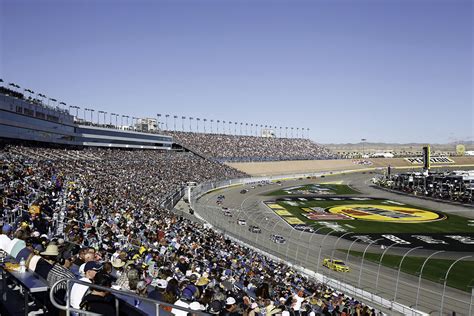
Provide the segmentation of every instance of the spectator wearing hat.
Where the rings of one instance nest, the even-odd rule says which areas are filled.
[[[2,227],[2,231],[1,229],[2,234],[7,236],[8,238],[12,234],[13,228],[10,224],[6,223],[4,223]]]
[[[218,300],[215,300],[210,303],[207,311],[211,314],[215,315],[219,315],[221,312],[223,308],[223,306],[222,302]]]
[[[244,312],[243,316],[255,316],[259,315],[260,311],[260,309],[257,303],[255,302],[254,302],[249,305]]]
[[[42,256],[46,261],[52,265],[51,269],[48,273],[46,278],[48,282],[49,287],[52,287],[57,281],[70,278],[71,279],[75,279],[75,275],[71,271],[60,264],[57,263],[58,255],[59,255],[58,246],[54,244],[49,244],[44,252],[41,253]],[[65,283],[62,287],[65,289]]]
[[[115,278],[119,278],[122,275],[124,267],[126,263],[126,262],[121,259],[121,258],[117,256],[118,257],[113,258],[111,262],[113,269],[111,275],[115,277]]]
[[[85,285],[75,283],[71,288],[70,297],[70,303],[72,307],[78,309],[80,308],[80,304],[83,298],[89,287]],[[93,280],[97,272],[101,270],[101,265],[94,261],[90,261],[85,264],[84,270],[85,276],[79,279],[80,281],[88,283],[92,283]]]
[[[66,279],[76,279],[76,276],[69,269],[72,263],[70,258],[71,254],[70,252],[65,252],[59,257],[53,254],[57,252],[57,249],[54,249],[53,245],[48,245],[48,246],[45,252],[52,255],[44,255],[44,258],[53,266],[47,275],[48,284],[50,288],[57,282],[63,280],[63,282],[60,282],[55,288],[53,294],[58,301],[65,304],[65,300],[64,300],[67,288]]]
[[[165,299],[164,294],[167,287],[168,283],[166,280],[162,279],[156,279],[152,281],[151,286],[154,288],[148,295],[149,298],[154,299],[158,301],[165,301]]]
[[[92,288],[91,292],[83,297],[82,301],[80,305],[81,309],[92,312],[104,315],[116,315],[115,300],[114,296],[110,294],[110,292],[95,288]],[[100,286],[110,288],[112,283],[112,280],[109,275],[101,271],[95,275],[93,284]]]
[[[221,314],[223,316],[238,316],[242,314],[236,302],[235,298],[231,297],[228,297],[225,302],[225,307]]]

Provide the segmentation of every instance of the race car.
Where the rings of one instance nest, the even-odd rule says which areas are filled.
[[[249,231],[253,233],[261,233],[261,229],[258,226],[252,225],[249,227]]]
[[[276,235],[270,235],[270,240],[274,242],[275,243],[281,244],[285,244],[286,242],[285,238],[282,236],[274,234]]]
[[[244,194],[248,192],[248,190],[247,189],[243,189],[239,192],[242,194]]]
[[[314,233],[314,229],[306,225],[302,224],[298,224],[292,227],[297,230],[306,232],[310,233]]]
[[[339,272],[349,272],[350,270],[350,268],[341,260],[334,260],[329,258],[325,258],[323,261],[322,265],[332,270]]]
[[[238,224],[244,226],[247,224],[245,219],[238,219]]]

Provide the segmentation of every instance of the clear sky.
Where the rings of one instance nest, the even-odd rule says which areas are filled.
[[[473,87],[473,8],[470,0],[328,0],[324,1],[280,0],[192,0],[108,1],[76,0],[52,1],[30,0],[0,0],[0,78],[80,107],[88,106],[100,110],[143,117],[165,114],[230,121],[310,128],[310,137],[317,142],[358,142],[362,137],[372,142],[445,142],[461,139],[473,139],[474,132]]]

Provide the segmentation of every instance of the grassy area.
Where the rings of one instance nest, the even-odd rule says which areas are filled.
[[[449,286],[463,291],[470,292],[471,288],[474,284],[474,261],[460,261],[454,265],[449,274],[447,284]],[[422,278],[443,284],[446,273],[449,267],[455,260],[434,259],[430,258],[424,268]],[[422,265],[426,258],[422,257],[406,257],[403,262],[401,269],[404,272],[418,277]],[[390,255],[386,254],[383,258],[382,265],[393,268],[399,266],[402,256]],[[377,263],[381,262],[380,261],[381,254],[371,253],[365,253],[365,259]],[[363,252],[350,251],[350,254],[355,256],[362,257]],[[345,252],[347,250],[339,250]]]
[[[468,219],[460,216],[444,214],[447,219],[430,222],[410,223],[398,223],[374,221],[362,220],[331,220],[330,223],[336,223],[346,228],[346,230],[358,233],[474,233],[474,226],[468,226]],[[387,200],[379,199],[370,199],[372,200],[360,201],[349,200],[337,201],[328,200],[318,201],[311,200],[305,201],[297,201],[298,206],[294,206],[290,205],[284,201],[275,202],[282,206],[295,217],[296,217],[306,224],[315,228],[322,226],[318,221],[311,220],[302,215],[304,212],[302,208],[316,207],[325,208],[333,206],[348,204],[371,204],[375,205],[379,204],[386,205]],[[403,204],[402,207],[409,207],[424,210],[428,210],[423,208],[410,205]]]
[[[360,193],[347,185],[341,184],[308,184],[304,185],[281,189],[276,191],[271,192],[265,195],[272,196],[292,195],[293,194],[298,195],[302,195],[302,192],[307,192],[307,194],[318,194],[316,193],[311,193],[316,191],[317,193],[318,189],[327,190],[330,194],[337,195],[347,195],[360,194]]]

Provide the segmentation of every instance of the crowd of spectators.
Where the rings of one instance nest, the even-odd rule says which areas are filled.
[[[324,147],[319,145],[308,139],[296,138],[261,137],[251,136],[199,133],[171,131],[167,131],[163,133],[173,136],[175,142],[206,157],[220,161],[272,161],[332,159],[339,157]]]
[[[222,315],[377,315],[373,309],[322,284],[312,281],[281,262],[273,261],[261,254],[229,240],[209,226],[184,219],[160,207],[161,199],[187,181],[201,182],[208,180],[240,177],[245,175],[223,165],[203,159],[189,153],[171,152],[89,149],[76,151],[60,149],[10,147],[0,151],[1,162],[2,210],[5,220],[1,223],[0,248],[18,260],[25,259],[27,267],[47,280],[50,286],[60,279],[75,278],[85,282],[132,292],[141,296],[203,312]],[[115,314],[114,296],[106,291],[88,289],[86,285],[76,284],[71,289],[71,303],[73,307],[109,315]],[[54,294],[58,300],[64,299],[65,286],[60,286]],[[162,305],[162,309],[177,315],[187,314]],[[21,214],[12,224],[5,221],[10,214]],[[62,212],[65,217],[61,225]],[[133,309],[126,314],[133,314]]]

